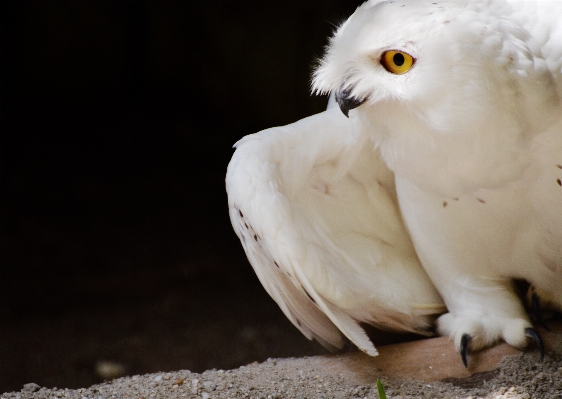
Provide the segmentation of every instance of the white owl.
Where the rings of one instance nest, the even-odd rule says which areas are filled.
[[[314,91],[334,94],[346,118],[333,109],[293,124],[250,135],[239,142],[226,177],[232,223],[260,280],[288,317],[306,334],[332,346],[342,345],[336,327],[368,354],[376,352],[356,322],[365,322],[389,329],[420,331],[429,326],[432,316],[442,311],[440,298],[422,270],[426,271],[449,310],[436,321],[439,332],[452,338],[466,365],[468,348],[476,350],[502,340],[516,347],[525,347],[529,336],[543,346],[513,288],[513,279],[527,279],[541,300],[562,308],[562,1],[453,0],[449,1],[369,1],[361,6],[336,32],[314,75]]]

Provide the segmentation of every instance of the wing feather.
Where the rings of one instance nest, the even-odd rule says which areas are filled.
[[[365,322],[387,329],[421,332],[429,327],[430,316],[443,311],[442,301],[420,265],[400,215],[394,185],[394,178],[371,143],[369,133],[362,131],[357,120],[345,118],[337,108],[331,107],[326,111],[287,126],[270,129],[245,137],[236,144],[237,149],[228,167],[226,182],[232,224],[260,281],[288,318],[309,338],[315,338],[328,347],[342,348],[341,332],[367,354],[376,355],[377,351],[359,324]]]

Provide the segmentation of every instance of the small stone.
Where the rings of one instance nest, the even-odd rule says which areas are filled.
[[[29,383],[24,385],[21,391],[24,392],[34,392],[38,391],[41,387],[38,384],[34,383]]]
[[[113,379],[124,376],[126,373],[126,369],[124,365],[113,361],[101,360],[96,363],[95,367],[95,371],[98,376],[104,380],[108,380]],[[131,380],[136,381],[135,376]]]

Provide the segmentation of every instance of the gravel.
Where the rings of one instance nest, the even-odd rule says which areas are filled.
[[[300,399],[379,398],[375,382],[377,377],[381,378],[389,399],[427,398],[437,399],[444,398],[475,399],[479,398],[494,399],[521,398],[560,399],[562,395],[562,355],[554,353],[547,355],[544,362],[540,362],[536,354],[526,353],[505,358],[495,370],[462,379],[450,379],[434,382],[425,382],[401,378],[390,378],[373,375],[373,382],[360,384],[354,382],[353,371],[344,367],[338,368],[338,357],[323,356],[283,359],[269,359],[261,364],[255,363],[232,370],[210,370],[199,374],[185,370],[169,373],[159,373],[120,378],[88,388],[72,389],[44,388],[32,383],[24,385],[21,391],[1,394],[0,399],[25,399],[29,398],[46,399],[66,398],[87,399],[115,399],[192,398],[203,399],[222,398],[265,399],[288,398]]]

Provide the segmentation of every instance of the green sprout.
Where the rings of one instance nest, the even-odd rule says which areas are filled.
[[[378,378],[376,382],[379,395],[379,398],[382,399],[387,399],[384,389],[384,388],[380,380]]]

